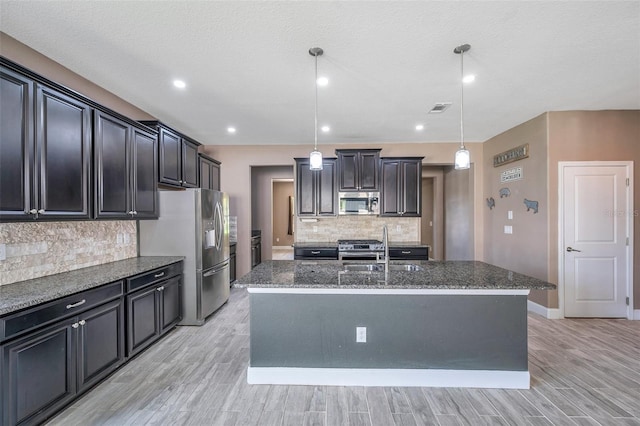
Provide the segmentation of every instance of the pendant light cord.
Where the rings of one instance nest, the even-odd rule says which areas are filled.
[[[316,53],[315,58],[315,80],[314,84],[315,88],[315,125],[314,130],[315,128],[314,137],[314,151],[317,151],[318,126],[318,86],[317,82],[318,78],[318,56]]]
[[[465,149],[464,144],[464,87],[464,71],[463,60],[464,50],[460,51],[461,63],[461,96],[460,119],[461,141],[461,149]]]

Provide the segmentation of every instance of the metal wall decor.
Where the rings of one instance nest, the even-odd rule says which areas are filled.
[[[503,189],[502,187],[499,191],[500,198],[507,197],[509,197],[511,194],[510,189],[505,187]]]
[[[529,144],[525,144],[509,150],[508,150],[493,156],[493,163],[494,167],[496,167],[515,161],[523,159],[529,157]]]
[[[491,211],[495,206],[495,201],[493,197],[491,197],[486,199],[487,205]]]
[[[500,182],[502,183],[514,181],[523,179],[523,168],[521,167],[516,167],[506,170],[502,171],[500,175]]]
[[[531,210],[533,210],[534,215],[535,214],[538,213],[538,201],[530,200],[529,200],[525,198],[524,201],[524,203],[527,208],[527,212]]]

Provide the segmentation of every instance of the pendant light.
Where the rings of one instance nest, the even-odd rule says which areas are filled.
[[[461,143],[460,148],[455,155],[455,169],[457,170],[470,169],[470,156],[469,152],[464,145],[464,104],[463,106],[464,98],[464,83],[462,79],[464,78],[464,70],[463,59],[464,53],[470,50],[471,46],[468,44],[464,44],[454,48],[454,53],[460,54],[461,62],[461,82],[460,80],[461,88],[460,115],[460,125]]]
[[[322,153],[317,149],[318,129],[318,86],[317,82],[318,78],[318,56],[322,56],[324,50],[318,47],[313,48],[309,49],[309,54],[315,57],[315,78],[314,82],[315,90],[315,115],[314,138],[314,150],[310,154],[310,170],[323,170],[323,162]]]

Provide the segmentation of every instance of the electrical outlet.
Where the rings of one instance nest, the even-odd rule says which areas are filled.
[[[124,236],[124,244],[129,244],[130,242],[130,235],[127,233],[125,233]]]
[[[2,243],[1,245],[0,243],[0,261],[6,260],[6,244]]]
[[[366,327],[356,327],[356,342],[361,343],[366,343],[367,339],[367,336]]]
[[[318,228],[317,226],[313,226],[313,232],[316,233],[318,232]]]
[[[276,242],[279,242],[280,240],[278,236],[276,239]]]
[[[512,234],[513,232],[512,226],[508,225],[504,226],[504,233],[507,234]]]
[[[397,225],[396,230],[398,232],[402,232],[402,228],[401,225]]]
[[[117,244],[123,244],[123,234],[119,233],[117,235]]]

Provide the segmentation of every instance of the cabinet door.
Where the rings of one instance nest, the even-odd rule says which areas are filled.
[[[33,82],[29,79],[4,68],[0,68],[0,219],[27,219],[32,206],[31,193],[33,166],[33,150],[34,146],[33,121]]]
[[[161,333],[168,331],[170,329],[181,320],[181,277],[175,277],[166,281],[161,284],[162,291],[160,293],[162,310],[161,317]]]
[[[38,217],[61,219],[66,218],[90,218],[90,198],[91,130],[91,110],[89,106],[75,99],[62,94],[45,86],[37,85],[36,142],[36,166],[38,205]]]
[[[127,296],[127,351],[129,356],[136,353],[154,341],[160,334],[159,323],[158,319],[160,310],[158,292],[159,286],[155,285],[149,288]]]
[[[230,284],[234,282],[236,279],[236,254],[232,254],[230,257],[229,262],[229,264]]]
[[[159,182],[168,184],[181,186],[182,182],[181,171],[181,138],[174,133],[166,129],[161,128],[159,135]]]
[[[381,177],[382,185],[381,198],[380,215],[393,216],[398,215],[401,210],[399,203],[400,201],[399,193],[400,183],[400,161],[394,161],[384,160],[381,165]]]
[[[28,335],[13,342],[2,346],[2,396],[1,400],[2,408],[2,424],[13,425],[23,422],[33,424],[37,424],[71,400],[76,392],[76,334],[71,325],[78,320],[74,318],[58,323],[39,332]]]
[[[199,186],[199,169],[198,145],[184,138],[182,140],[182,186],[187,187],[195,188]]]
[[[118,119],[100,111],[94,111],[94,146],[95,182],[95,206],[97,218],[131,218],[133,209],[130,188],[129,171],[132,166],[130,155],[130,125]]]
[[[124,360],[124,316],[123,301],[121,298],[88,311],[78,316],[78,382],[78,392],[91,386],[117,368]]]
[[[357,152],[338,152],[338,187],[340,192],[359,191],[358,170],[358,156]]]
[[[211,166],[211,189],[220,191],[221,190],[220,169],[220,165],[218,164],[213,163]]]
[[[134,218],[139,219],[146,219],[157,218],[159,214],[158,207],[157,174],[157,136],[133,127],[132,132],[132,163],[131,178]]]
[[[421,214],[421,162],[415,161],[403,161],[401,164],[401,182],[402,184],[401,195],[402,217],[419,217]]]
[[[308,160],[296,160],[296,198],[297,216],[315,216],[316,212],[316,202],[317,198],[316,193],[317,189],[315,183],[315,172],[310,170],[310,165]]]
[[[337,215],[338,210],[337,205],[338,202],[335,181],[336,183],[336,160],[323,160],[323,169],[320,171],[316,171],[317,184],[317,215],[330,216]]]
[[[200,165],[199,163],[200,171],[200,187],[203,189],[212,189],[211,168],[211,162],[203,158],[200,158]]]
[[[379,167],[380,156],[379,152],[361,152],[359,155],[359,190],[369,192],[379,191]]]

